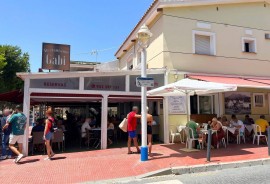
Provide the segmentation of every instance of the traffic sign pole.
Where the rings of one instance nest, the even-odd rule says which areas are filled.
[[[141,135],[142,139],[141,148],[141,161],[147,161],[148,159],[148,155],[147,138],[147,108],[146,110],[147,102],[147,88],[146,86],[142,86],[141,89],[141,111],[142,109],[141,116],[142,114],[141,121],[142,132]],[[143,48],[142,52],[141,53],[142,65],[141,72],[141,76],[142,78],[146,78],[147,77],[146,70],[146,48]]]

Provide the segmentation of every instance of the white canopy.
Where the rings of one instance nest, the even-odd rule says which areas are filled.
[[[173,83],[148,91],[147,94],[150,96],[175,96],[188,95],[192,95],[195,93],[199,95],[206,94],[222,92],[231,91],[236,91],[238,86],[234,85],[233,85],[218,83],[202,81],[187,79],[183,79]]]
[[[189,120],[189,114],[190,116],[189,109],[189,98],[187,98],[191,95],[194,95],[195,93],[199,95],[206,94],[222,92],[231,91],[236,91],[238,86],[234,85],[230,85],[219,83],[201,81],[188,79],[183,79],[173,83],[148,91],[147,94],[150,96],[178,96],[185,95],[186,97],[187,120],[188,122]]]

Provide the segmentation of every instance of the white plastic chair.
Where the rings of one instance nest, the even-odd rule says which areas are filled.
[[[255,142],[256,137],[257,139],[257,145],[259,145],[260,139],[262,137],[264,137],[266,139],[266,143],[268,144],[266,135],[262,135],[261,131],[261,127],[255,124],[252,125],[254,134],[253,137],[253,145]]]
[[[186,148],[191,149],[192,149],[192,145],[193,141],[194,141],[198,140],[200,149],[203,149],[203,143],[201,141],[200,142],[198,138],[194,138],[194,134],[192,129],[188,127],[187,126],[184,130],[187,138],[186,143]],[[190,133],[191,131],[191,135]]]
[[[208,129],[208,124],[207,123],[203,123],[203,127],[205,131],[206,130]]]
[[[182,138],[180,133],[176,132],[176,133],[172,131],[174,130],[170,130],[170,135],[172,143],[174,143],[175,137],[179,136],[182,143]]]
[[[244,133],[243,131],[241,135],[240,128],[237,136],[237,144],[240,144],[241,142],[241,138],[242,136],[243,140],[245,144],[245,130]]]

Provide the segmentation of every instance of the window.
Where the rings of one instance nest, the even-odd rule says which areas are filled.
[[[212,96],[199,96],[199,114],[213,114],[213,101]]]
[[[190,97],[190,102],[191,114],[214,114],[215,112],[215,103],[214,99],[212,95],[206,96],[201,96],[195,95]]]
[[[242,38],[242,51],[244,52],[251,53],[255,53],[257,52],[256,43],[256,39],[254,38]]]
[[[262,93],[254,93],[253,95],[254,107],[264,107],[264,100],[265,102],[264,98],[264,94]]]
[[[193,53],[197,54],[208,55],[216,55],[216,38],[215,33],[199,31],[193,31]]]

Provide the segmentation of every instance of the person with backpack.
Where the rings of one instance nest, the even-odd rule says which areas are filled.
[[[12,131],[12,126],[10,126],[7,128],[2,130],[2,157],[1,155],[0,160],[3,160],[12,158],[12,152],[7,145],[8,145],[9,139],[10,139],[10,135]],[[2,119],[1,120],[1,127],[4,127],[8,119],[11,117],[12,111],[8,109],[5,109],[3,115]],[[8,147],[8,151],[7,149]]]
[[[12,152],[16,154],[17,156],[14,161],[16,163],[17,163],[25,156],[22,154],[23,142],[24,137],[25,127],[27,118],[26,117],[23,113],[23,109],[21,105],[17,105],[15,109],[15,112],[13,112],[10,118],[7,118],[6,124],[3,128],[4,130],[8,128],[9,126],[13,127],[11,128],[12,130],[10,136],[9,143],[9,147],[12,151]],[[15,146],[16,143],[18,143],[18,150]]]
[[[47,151],[48,158],[47,156],[44,160],[51,160],[51,159],[55,154],[52,149],[50,142],[53,136],[54,131],[53,127],[54,119],[52,116],[53,113],[51,109],[49,109],[46,111],[46,115],[47,117],[45,127],[44,134],[44,138]]]

